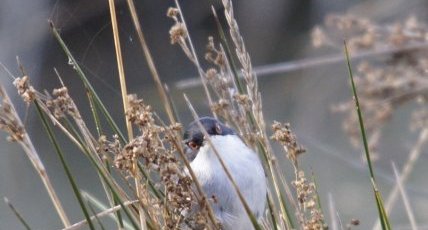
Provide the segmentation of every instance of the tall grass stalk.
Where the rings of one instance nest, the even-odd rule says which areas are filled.
[[[111,20],[113,32],[115,49],[116,51],[117,64],[118,68],[122,97],[124,109],[124,115],[129,108],[128,94],[127,91],[125,74],[124,70],[122,54],[120,44],[120,40],[118,27],[114,0],[109,0],[109,4]],[[134,174],[134,182],[137,196],[139,199],[142,197],[140,184],[141,176],[138,169],[138,160],[134,158],[134,164],[133,168]],[[142,207],[139,204],[138,207],[140,226],[142,230],[146,230],[146,220],[144,212]],[[131,140],[133,139],[133,129],[130,121],[129,121],[125,115],[126,125],[128,133],[128,139]]]
[[[350,81],[355,104],[358,116],[361,134],[364,146],[365,154],[368,166],[370,177],[373,187],[376,202],[379,214],[381,225],[383,230],[391,230],[391,228],[387,214],[384,207],[382,197],[380,192],[377,187],[373,168],[370,156],[367,138],[365,130],[364,122],[359,102],[356,88],[354,80],[350,61],[350,57],[347,46],[346,41],[344,41],[344,50]]]

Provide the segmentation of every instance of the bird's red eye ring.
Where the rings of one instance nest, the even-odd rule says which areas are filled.
[[[197,143],[193,141],[189,141],[187,144],[190,148],[194,150],[198,148],[198,147]]]

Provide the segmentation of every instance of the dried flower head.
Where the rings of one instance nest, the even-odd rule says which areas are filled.
[[[183,23],[176,23],[171,27],[170,32],[169,30],[171,44],[181,43],[187,36],[187,32],[186,28]]]
[[[297,214],[298,219],[303,229],[308,230],[321,230],[328,229],[324,221],[324,217],[319,207],[315,183],[313,182],[308,182],[303,171],[299,170],[296,174],[296,180],[292,181],[292,185],[296,190],[299,211]]]
[[[53,115],[57,118],[62,118],[66,116],[67,115],[69,115],[75,118],[79,119],[81,118],[76,106],[74,102],[68,93],[68,89],[66,87],[62,87],[60,88],[54,89],[52,95],[55,98],[51,99],[48,99],[46,102],[47,107],[53,110]]]
[[[284,148],[284,149],[287,153],[287,158],[291,160],[293,164],[297,167],[297,158],[298,156],[306,151],[302,146],[298,144],[295,134],[291,131],[290,126],[288,123],[282,124],[276,121],[275,121],[272,127],[274,133],[271,137],[271,139],[276,141],[280,143]]]
[[[8,133],[9,135],[6,140],[13,142],[22,141],[24,138],[25,133],[25,129],[22,127],[17,114],[16,115],[16,111],[12,108],[12,105],[3,88],[3,87],[0,86],[0,96],[1,100],[0,109],[0,129]]]
[[[18,93],[27,104],[31,103],[36,97],[36,93],[34,89],[30,84],[29,77],[27,76],[22,76],[24,77],[16,78],[13,82],[18,91]]]
[[[167,17],[174,18],[175,18],[179,15],[179,11],[178,9],[173,7],[169,7],[167,11]]]

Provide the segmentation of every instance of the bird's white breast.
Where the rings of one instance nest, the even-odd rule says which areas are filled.
[[[215,197],[212,205],[217,217],[222,222],[224,229],[232,229],[236,230],[245,229],[252,229],[252,225],[237,194],[213,150],[207,142],[200,150],[196,158],[192,161],[191,166],[209,199]],[[211,136],[211,140],[216,149],[236,183],[253,213],[257,217],[261,217],[264,211],[266,199],[266,181],[264,172],[260,161],[256,153],[245,145],[239,137],[235,135],[226,135],[224,136],[217,135]]]

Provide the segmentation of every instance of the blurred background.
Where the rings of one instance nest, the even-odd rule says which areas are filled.
[[[370,229],[376,220],[377,212],[366,165],[361,157],[361,148],[353,148],[341,125],[345,116],[331,113],[330,106],[351,99],[346,67],[344,61],[334,63],[259,76],[259,86],[262,96],[266,123],[270,125],[274,121],[289,122],[307,151],[300,159],[300,163],[308,172],[313,171],[317,179],[319,192],[328,223],[330,219],[328,211],[328,194],[332,195],[338,213],[345,224],[353,217],[362,221],[358,229]],[[108,5],[108,1],[96,0],[89,1],[79,0],[1,0],[0,5],[0,61],[16,76],[20,75],[15,61],[18,55],[29,74],[33,85],[40,90],[45,89],[49,91],[60,84],[53,70],[58,70],[74,99],[87,119],[92,120],[82,85],[65,55],[49,30],[48,19],[52,20],[59,29],[63,38],[118,122],[124,128],[122,106]],[[325,55],[341,55],[341,50],[327,49],[315,50],[311,45],[310,33],[313,27],[323,23],[324,17],[332,13],[351,13],[381,23],[395,23],[413,15],[423,22],[428,22],[428,2],[424,0],[391,0],[359,1],[327,0],[323,1],[307,0],[296,1],[274,0],[268,2],[253,0],[234,0],[235,14],[254,67],[318,57]],[[139,0],[136,4],[145,35],[162,79],[169,87],[179,109],[181,121],[186,124],[192,120],[190,113],[184,103],[183,93],[187,93],[201,115],[209,115],[209,109],[201,87],[177,87],[179,81],[197,76],[197,70],[187,59],[179,47],[170,45],[168,30],[174,22],[165,16],[168,7],[173,6],[173,1],[153,1]],[[7,197],[34,229],[61,229],[61,223],[37,174],[19,146],[6,141],[6,134],[0,132],[0,197]],[[18,97],[8,74],[1,69],[0,81],[7,89],[23,118],[28,113],[27,128],[66,209],[72,222],[80,221],[83,217],[58,159],[45,134],[34,108],[27,108]],[[136,36],[125,0],[117,1],[118,19],[129,92],[138,94],[164,118],[163,109]],[[385,198],[394,184],[391,160],[401,169],[407,158],[409,151],[416,141],[417,135],[408,128],[410,106],[405,106],[398,110],[386,125],[378,147],[379,159],[375,164],[379,187]],[[195,44],[199,57],[203,59],[207,37],[211,35],[217,38],[217,32],[210,8],[212,3],[219,14],[223,15],[220,2],[188,0],[181,3],[191,36]],[[426,148],[422,148],[422,154],[406,184],[406,188],[420,229],[428,229],[428,184],[426,179],[428,158]],[[66,157],[81,188],[95,196],[102,191],[97,175],[84,156],[63,137]],[[0,202],[0,229],[24,229],[5,203]],[[411,229],[400,199],[389,216],[394,229]],[[291,163],[284,160],[281,164],[289,181],[293,179]],[[280,148],[275,144],[277,154],[281,154]]]

